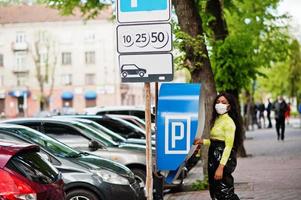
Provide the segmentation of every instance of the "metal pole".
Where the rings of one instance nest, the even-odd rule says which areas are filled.
[[[146,173],[146,194],[147,200],[153,200],[153,194],[152,196],[153,186],[153,180],[152,173],[153,169],[152,160],[152,154],[151,135],[151,98],[150,87],[150,83],[145,83],[144,87],[146,95],[145,112],[146,132],[146,164],[147,168]]]

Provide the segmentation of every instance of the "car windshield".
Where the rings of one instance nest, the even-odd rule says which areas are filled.
[[[75,126],[80,129],[86,134],[90,136],[91,136],[96,139],[104,145],[107,146],[118,146],[118,143],[117,143],[109,136],[101,132],[97,131],[90,127],[80,122],[76,123],[74,123]]]
[[[86,125],[90,127],[94,130],[102,134],[104,134],[111,138],[114,141],[119,143],[122,142],[126,141],[127,140],[123,137],[104,127],[95,122],[91,121],[80,121],[80,122],[85,124]]]
[[[34,130],[22,129],[17,129],[17,130],[20,135],[21,136],[43,147],[48,151],[53,154],[60,157],[76,157],[76,156],[81,154],[80,152],[75,150],[64,144],[46,135],[42,134],[39,132]]]

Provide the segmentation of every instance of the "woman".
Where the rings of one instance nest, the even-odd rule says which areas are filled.
[[[236,152],[240,138],[241,125],[239,123],[239,116],[235,99],[230,94],[226,93],[220,93],[216,98],[214,102],[214,106],[212,116],[210,123],[211,128],[210,135],[210,139],[206,139],[198,138],[194,141],[194,144],[203,145],[209,145],[208,162],[208,171],[209,187],[210,195],[213,200],[239,200],[238,196],[234,192],[234,182],[232,174],[236,166]]]

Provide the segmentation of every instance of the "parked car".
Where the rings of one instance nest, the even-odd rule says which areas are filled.
[[[81,118],[64,116],[63,119],[75,120],[88,126],[101,134],[104,134],[109,136],[114,141],[118,143],[135,144],[146,146],[146,140],[144,139],[126,138],[119,134],[114,132],[99,124],[91,120],[89,120]],[[152,144],[154,148],[155,146],[155,141],[152,141]],[[59,116],[58,119],[63,117]]]
[[[85,110],[85,114],[92,115],[100,115],[111,114],[126,115],[130,115],[135,116],[145,121],[145,110],[143,107],[127,106],[112,106],[110,107],[96,107],[86,108]],[[152,112],[151,117],[152,124],[153,123],[155,123],[155,116]]]
[[[40,148],[36,145],[12,142],[4,140],[0,140],[0,199],[7,200],[21,199],[28,200],[65,200],[64,183],[61,175],[56,168],[46,161],[38,154]]]
[[[52,137],[64,143],[71,147],[82,151],[91,152],[96,155],[100,156],[104,158],[116,161],[126,166],[132,170],[139,183],[145,184],[146,172],[145,147],[146,146],[142,145],[115,142],[111,137],[105,134],[102,134],[83,124],[77,121],[69,119],[43,118],[25,118],[21,119],[16,119],[3,121],[6,123],[15,124],[26,126],[32,128]]]
[[[145,130],[146,124],[144,123],[146,122],[141,119],[135,116],[131,115],[123,115],[111,114],[107,114],[106,116],[119,118],[124,120],[144,130]],[[151,131],[154,132],[154,130]]]
[[[90,120],[95,122],[120,135],[125,138],[129,138],[144,139],[146,138],[146,134],[145,131],[132,124],[121,119],[116,117],[103,116],[91,115],[73,115],[71,116],[56,116],[56,118],[70,118],[70,117],[74,118],[78,118]]]
[[[75,150],[46,135],[32,129],[22,126],[6,124],[0,124],[0,139],[4,139],[14,141],[19,141],[37,144],[41,146],[41,155],[50,161],[58,170],[62,172],[65,184],[65,188],[67,200],[83,199],[86,200],[115,200],[119,199],[132,200],[144,199],[142,190],[137,182],[133,173],[129,169],[124,166],[112,161],[110,161],[88,153]]]

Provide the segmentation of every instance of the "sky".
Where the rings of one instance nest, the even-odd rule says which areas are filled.
[[[294,35],[301,41],[301,0],[282,0],[282,1],[279,6],[279,8],[278,10],[280,14],[287,13],[292,16],[292,18],[291,23]]]

